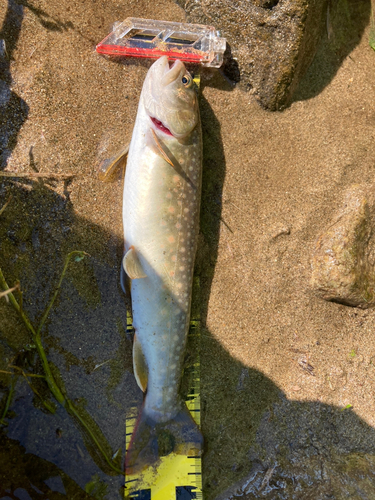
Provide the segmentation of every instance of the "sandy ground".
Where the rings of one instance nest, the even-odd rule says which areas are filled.
[[[300,87],[290,108],[272,114],[260,108],[251,95],[232,85],[218,72],[202,83],[201,112],[204,143],[204,172],[200,244],[196,268],[201,280],[203,330],[202,341],[202,417],[206,448],[203,464],[203,477],[206,498],[253,498],[374,498],[375,462],[375,349],[374,345],[375,313],[318,300],[309,288],[313,245],[342,203],[344,190],[356,183],[372,186],[375,164],[375,53],[368,45],[367,18],[359,43],[346,58],[331,54],[327,39]],[[115,450],[124,444],[121,420],[135,390],[130,361],[130,343],[123,331],[127,318],[117,282],[122,249],[121,179],[110,185],[96,180],[96,164],[120,148],[131,134],[146,64],[119,64],[96,55],[94,46],[108,33],[111,23],[128,16],[183,21],[185,13],[171,1],[65,2],[3,3],[0,8],[0,20],[12,19],[2,33],[14,41],[7,44],[8,77],[4,77],[9,120],[5,125],[10,137],[3,158],[6,171],[76,173],[72,181],[8,181],[0,188],[1,207],[12,193],[13,200],[1,218],[1,267],[10,284],[21,278],[26,310],[33,319],[40,317],[54,288],[67,251],[75,249],[85,250],[92,256],[71,272],[49,323],[45,340],[49,358],[59,367],[70,397],[86,399],[86,406]],[[83,488],[96,472],[108,486],[106,498],[120,498],[120,481],[103,475],[95,466],[62,410],[52,417],[33,406],[30,388],[20,386],[7,432],[8,439],[19,440],[24,449],[55,464]],[[68,429],[60,440],[56,438],[56,428]],[[2,334],[11,327],[3,314]],[[25,340],[20,338],[15,348],[21,348]]]

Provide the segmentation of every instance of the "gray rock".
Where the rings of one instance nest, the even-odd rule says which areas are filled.
[[[354,184],[346,194],[345,203],[328,228],[317,240],[312,260],[312,272],[311,285],[314,291],[323,299],[361,308],[373,307],[375,303],[375,285],[374,266],[375,244],[374,236],[375,220],[375,208],[374,197],[370,190]]]
[[[327,0],[181,0],[175,0],[187,13],[189,22],[212,25],[219,29],[222,36],[226,37],[232,53],[231,66],[232,79],[238,79],[245,86],[252,91],[263,106],[271,110],[281,109],[290,101],[291,96],[301,77],[314,57],[321,32],[324,27],[327,9]]]

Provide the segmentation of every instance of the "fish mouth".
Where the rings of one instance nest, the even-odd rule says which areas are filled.
[[[170,136],[173,136],[172,132],[159,120],[154,117],[149,116],[151,117],[150,118],[155,127],[159,130]]]

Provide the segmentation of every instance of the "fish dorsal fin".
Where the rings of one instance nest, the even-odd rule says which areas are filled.
[[[129,278],[134,279],[144,278],[148,276],[145,274],[137,256],[136,252],[133,246],[131,246],[124,256],[122,263],[124,269]]]
[[[148,377],[148,371],[146,361],[142,349],[141,345],[136,334],[135,333],[133,344],[133,364],[134,374],[138,385],[143,392],[145,392],[147,387]]]

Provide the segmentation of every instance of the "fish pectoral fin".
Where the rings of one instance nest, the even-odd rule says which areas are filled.
[[[150,127],[149,137],[146,139],[150,148],[159,156],[165,160],[168,164],[172,166],[175,170],[184,180],[190,184],[193,189],[196,189],[196,187],[192,181],[183,169],[173,154],[169,149],[157,135],[153,128]]]
[[[135,333],[133,344],[133,364],[134,374],[138,385],[143,392],[145,392],[147,387],[148,377],[148,371],[146,361],[142,349],[141,345],[136,334]]]
[[[122,263],[124,269],[129,278],[134,279],[144,278],[148,276],[144,272],[135,250],[134,247],[130,247],[124,256]]]
[[[130,140],[127,144],[112,157],[108,159],[103,160],[99,165],[97,171],[97,175],[98,179],[104,182],[112,182],[115,173],[119,167],[123,164],[126,157],[129,151],[130,145]]]
[[[153,151],[161,157],[174,168],[177,169],[181,168],[180,165],[176,165],[176,160],[172,154],[167,147],[157,135],[153,128],[150,127],[150,130],[152,138],[152,146]]]

